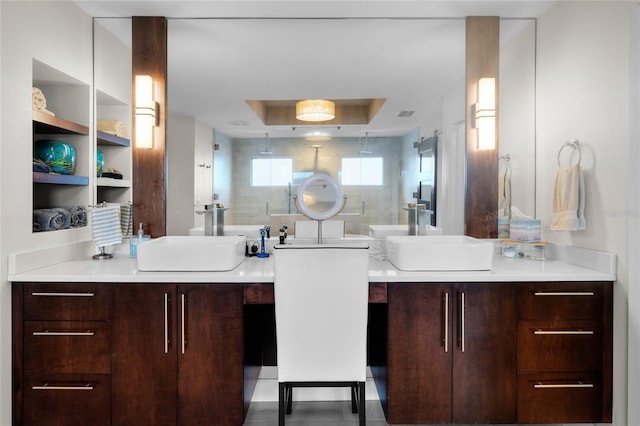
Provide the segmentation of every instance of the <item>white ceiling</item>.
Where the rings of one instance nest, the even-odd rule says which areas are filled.
[[[187,114],[233,137],[295,137],[310,131],[324,130],[335,136],[398,136],[420,126],[423,135],[434,132],[423,125],[438,117],[442,96],[464,78],[464,17],[468,15],[494,15],[511,18],[536,18],[554,2],[547,1],[319,1],[315,0],[281,1],[89,1],[75,2],[91,16],[107,18],[138,16],[165,16],[169,18],[169,37],[168,92],[169,112]],[[384,98],[388,99],[369,125],[335,127],[299,126],[295,128],[264,126],[245,101],[249,99],[271,100],[305,98]],[[127,41],[129,30],[126,19],[106,19],[100,22]],[[503,40],[519,30],[518,21],[507,21],[501,33]],[[410,118],[398,118],[398,113],[405,110],[416,111]]]

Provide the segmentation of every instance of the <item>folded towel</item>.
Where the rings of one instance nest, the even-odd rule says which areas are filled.
[[[584,216],[585,200],[585,190],[584,179],[581,167],[577,164],[572,166],[559,168],[557,172],[554,184],[552,208],[552,218],[550,228],[555,231],[569,231],[582,230],[586,229],[586,220]]]
[[[127,138],[127,130],[126,126],[123,121],[111,120],[97,120],[97,130],[114,135],[120,137]]]
[[[52,112],[46,109],[47,106],[46,99],[43,93],[40,89],[36,87],[32,87],[32,110],[38,111],[46,113],[52,116],[56,115]]]
[[[511,217],[511,189],[510,174],[500,174],[498,180],[498,216]]]
[[[37,209],[33,210],[33,232],[54,231],[69,228],[71,220],[71,216],[68,210],[61,208],[52,208],[48,209]]]
[[[87,225],[87,218],[86,209],[82,206],[76,205],[74,206],[62,207],[69,212],[70,216],[70,223],[69,227],[74,228],[83,227]]]

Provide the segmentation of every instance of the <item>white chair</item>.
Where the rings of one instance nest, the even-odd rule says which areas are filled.
[[[275,294],[276,334],[279,392],[279,425],[284,426],[285,411],[291,414],[293,387],[351,387],[352,412],[359,412],[360,426],[366,424],[365,407],[366,353],[368,308],[368,254],[367,245],[289,245],[275,246],[274,254],[275,270],[274,290]]]

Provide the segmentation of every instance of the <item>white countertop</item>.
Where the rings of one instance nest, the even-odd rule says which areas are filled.
[[[161,283],[165,282],[186,283],[269,283],[274,281],[273,257],[264,259],[253,257],[247,258],[234,270],[222,272],[143,272],[137,270],[136,259],[123,254],[116,254],[113,259],[101,260],[94,260],[90,258],[62,262],[18,273],[9,274],[8,279],[14,282],[82,282],[137,283]],[[400,271],[387,261],[371,257],[369,276],[370,282],[511,282],[554,281],[616,281],[615,270],[599,271],[558,260],[548,259],[544,261],[508,258],[495,255],[491,271],[454,271],[410,272]]]

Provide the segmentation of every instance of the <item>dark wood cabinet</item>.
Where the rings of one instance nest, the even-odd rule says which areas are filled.
[[[516,420],[516,323],[515,290],[512,286],[496,284],[399,284],[389,285],[388,329],[387,412],[389,423],[508,423]]]
[[[571,283],[547,283],[523,284],[518,287],[519,320],[518,331],[518,423],[606,423],[612,420],[611,406],[612,390],[612,282]]]
[[[98,426],[111,424],[111,370],[110,353],[111,349],[110,292],[100,285],[79,283],[67,284],[13,283],[13,424],[58,426],[75,425]]]
[[[156,425],[209,425],[214,418],[217,424],[239,425],[243,424],[243,402],[242,285],[195,284],[191,285],[130,284],[114,286],[113,345],[113,425],[151,424]]]
[[[122,425],[146,424],[176,426],[177,412],[176,396],[177,380],[176,346],[177,342],[176,303],[176,286],[172,284],[119,284],[113,286],[113,317],[112,384],[113,393],[112,412],[113,426]]]
[[[453,368],[452,373],[453,391],[452,423],[514,423],[516,419],[516,308],[515,288],[513,284],[500,284],[473,283],[453,285],[456,298],[454,328],[456,346],[453,352]]]

